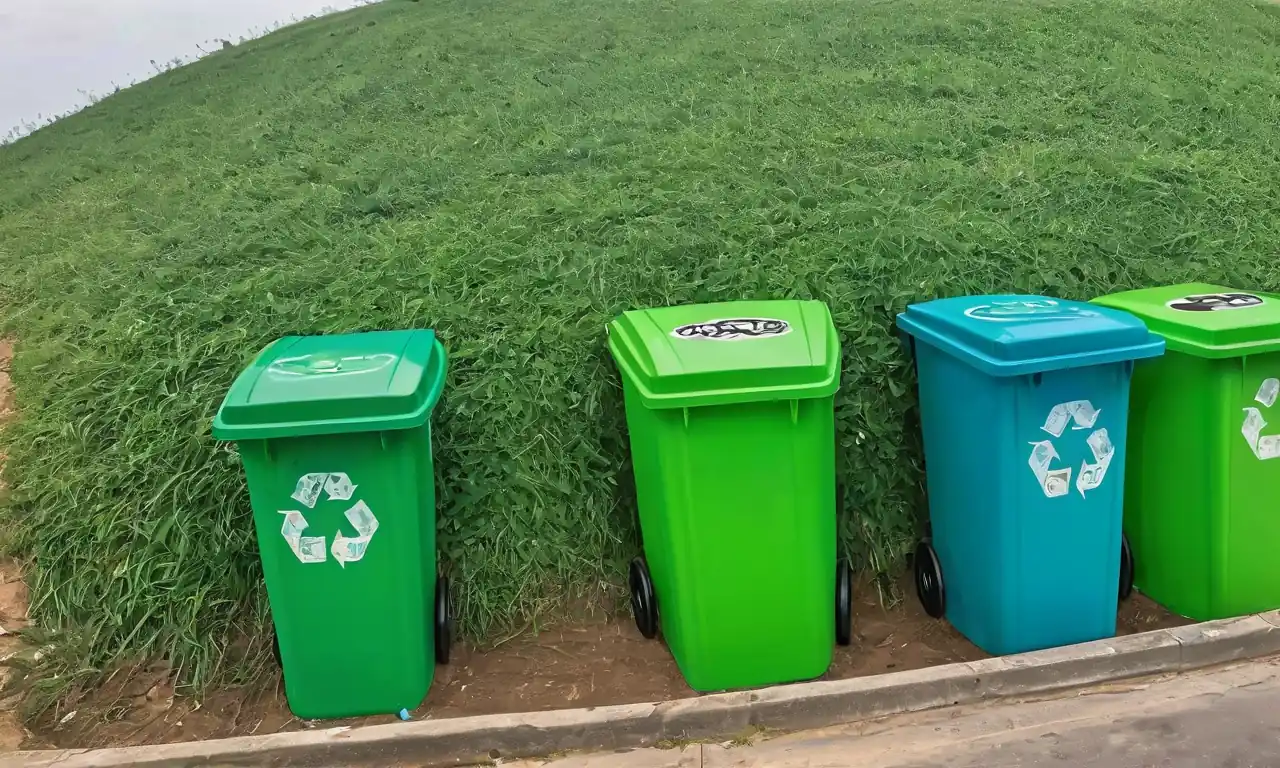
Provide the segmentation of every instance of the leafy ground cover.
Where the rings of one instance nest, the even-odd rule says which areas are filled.
[[[636,549],[618,380],[604,349],[604,323],[626,308],[762,297],[820,298],[830,304],[843,339],[844,389],[837,403],[842,545],[864,571],[889,574],[899,569],[918,529],[922,490],[911,372],[891,332],[892,317],[910,301],[968,292],[1027,291],[1079,298],[1161,282],[1202,279],[1261,289],[1280,289],[1280,9],[1264,2],[1191,0],[867,0],[394,1],[297,25],[162,75],[0,149],[0,313],[19,343],[13,370],[19,419],[2,432],[12,495],[2,519],[14,550],[27,558],[36,624],[63,634],[61,684],[89,678],[123,658],[166,656],[194,686],[253,674],[267,658],[265,600],[237,454],[209,438],[210,419],[232,378],[259,348],[282,334],[434,326],[450,348],[453,369],[436,424],[441,556],[458,586],[463,630],[475,638],[506,636],[581,600],[611,607],[624,562]]]

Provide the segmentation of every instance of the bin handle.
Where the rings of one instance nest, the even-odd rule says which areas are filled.
[[[435,342],[433,359],[439,367],[439,373],[434,378],[433,384],[426,397],[428,414],[433,411],[443,391],[448,368],[448,355],[442,343],[437,338]]]

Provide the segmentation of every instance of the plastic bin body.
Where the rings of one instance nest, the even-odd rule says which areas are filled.
[[[430,331],[400,331],[321,337],[289,337],[270,345],[234,383],[215,421],[215,437],[236,440],[244,467],[290,707],[300,719],[329,718],[396,712],[417,707],[428,691],[434,671],[433,609],[436,580],[434,487],[429,418],[444,382],[445,353]]]
[[[777,301],[676,307],[625,313],[610,326],[610,348],[621,369],[644,551],[656,592],[662,633],[690,687],[702,692],[815,678],[826,672],[833,653],[836,558],[835,477],[833,395],[838,385],[839,348],[828,310],[819,302]],[[788,325],[785,333],[719,338],[674,336],[676,329],[724,319],[779,320]]]
[[[1280,299],[1204,284],[1190,284],[1122,293],[1096,299],[1097,303],[1129,310],[1166,338],[1170,354],[1138,365],[1135,372],[1130,427],[1129,480],[1124,523],[1135,557],[1135,587],[1170,610],[1201,622],[1280,608],[1280,568],[1276,567],[1275,542],[1280,541],[1280,517],[1275,499],[1280,498],[1280,437],[1280,408],[1275,391],[1280,388]]]
[[[1113,636],[1118,592],[1128,393],[1133,358],[1159,353],[1163,345],[1136,320],[1118,312],[1103,312],[1078,303],[1028,296],[982,296],[940,300],[910,307],[898,323],[912,340],[918,375],[932,544],[940,562],[946,594],[946,619],[977,646],[999,656]]]

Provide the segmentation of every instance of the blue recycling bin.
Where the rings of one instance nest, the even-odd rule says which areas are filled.
[[[896,319],[915,359],[918,376],[931,535],[917,546],[914,564],[917,593],[929,615],[946,619],[984,652],[1001,655],[1094,640],[1115,634],[1117,600],[1132,588],[1132,559],[1122,535],[1123,481],[1129,389],[1134,360],[1162,355],[1165,342],[1131,314],[1094,305],[1045,297],[1004,295],[948,298],[910,306]]]

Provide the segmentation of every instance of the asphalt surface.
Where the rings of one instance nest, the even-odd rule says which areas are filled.
[[[1086,766],[1100,768],[1280,768],[1280,659],[1267,660],[1162,679],[1104,686],[1037,701],[1008,701],[946,709],[741,743],[689,745],[682,748],[568,757],[552,761],[506,764],[555,768],[757,768],[1019,768],[1035,766]]]

